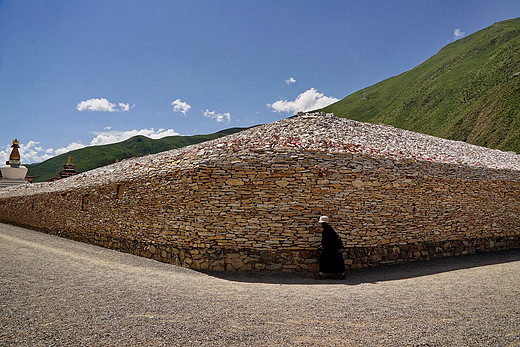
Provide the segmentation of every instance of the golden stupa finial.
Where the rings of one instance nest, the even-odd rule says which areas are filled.
[[[72,162],[71,161],[71,157],[69,154],[68,159],[68,160],[67,164],[71,164]]]
[[[13,145],[11,146],[13,149],[10,155],[9,159],[12,160],[20,160],[20,155],[18,150],[19,146],[19,143],[17,139],[16,138],[13,142]]]

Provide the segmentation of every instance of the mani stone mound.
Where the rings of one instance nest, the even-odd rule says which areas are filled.
[[[211,160],[220,160],[228,154],[246,160],[249,153],[261,153],[268,156],[276,153],[305,151],[335,153],[355,153],[393,160],[409,160],[469,167],[475,169],[478,173],[486,175],[489,171],[480,169],[497,169],[507,178],[509,171],[520,171],[520,155],[513,152],[506,152],[473,145],[460,141],[449,140],[392,127],[387,125],[366,123],[337,117],[333,114],[313,113],[300,113],[296,116],[253,128],[211,141],[142,157],[127,159],[111,165],[95,169],[51,185],[45,184],[34,184],[26,188],[33,192],[39,192],[71,189],[78,187],[111,183],[164,174],[175,168],[190,169]]]
[[[239,271],[316,271],[321,230],[317,223],[319,215],[327,215],[344,241],[346,266],[351,269],[385,263],[520,247],[520,156],[514,153],[485,148],[411,132],[384,125],[369,124],[336,117],[331,114],[300,114],[293,117],[253,128],[208,142],[138,158],[129,159],[54,182],[7,188],[0,192],[0,220],[35,228],[79,240],[195,269]]]

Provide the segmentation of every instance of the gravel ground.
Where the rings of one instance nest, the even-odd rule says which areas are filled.
[[[381,267],[350,272],[345,281],[317,281],[309,274],[203,273],[8,225],[0,224],[0,346],[9,346],[316,346],[520,346],[520,249]]]

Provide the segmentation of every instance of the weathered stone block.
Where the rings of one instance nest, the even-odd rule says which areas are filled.
[[[243,186],[245,184],[243,180],[239,178],[231,178],[227,180],[226,179],[226,184],[230,186]]]

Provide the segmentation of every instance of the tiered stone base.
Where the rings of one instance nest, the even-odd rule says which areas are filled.
[[[4,179],[0,179],[0,188],[3,187],[13,186],[14,185],[27,184],[27,182],[23,179],[14,179],[2,178]]]
[[[98,234],[89,239],[72,231],[56,233],[39,227],[40,231],[124,252],[129,253],[163,262],[198,270],[229,271],[244,271],[255,272],[259,271],[308,272],[318,272],[318,262],[320,251],[316,249],[278,251],[243,249],[239,250],[225,249],[198,248],[180,249],[171,245],[123,239],[117,239],[107,234]],[[520,235],[508,237],[482,238],[418,244],[392,245],[384,247],[346,247],[343,251],[346,268],[350,270],[393,263],[462,255],[516,248],[520,248]]]

